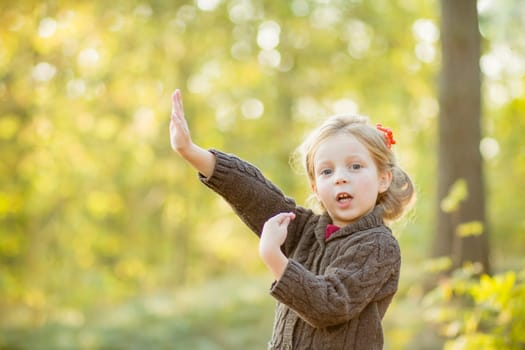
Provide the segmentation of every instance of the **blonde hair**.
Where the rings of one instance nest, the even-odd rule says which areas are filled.
[[[383,208],[383,220],[388,221],[393,221],[402,217],[415,201],[415,192],[413,183],[408,174],[398,166],[394,153],[389,148],[386,143],[385,134],[370,124],[367,117],[356,115],[337,115],[329,118],[309,135],[297,149],[294,158],[299,161],[306,174],[311,185],[315,183],[314,156],[321,142],[331,136],[341,133],[352,135],[368,149],[380,173],[391,171],[392,179],[389,189],[378,195],[376,205]],[[326,210],[313,194],[309,199],[324,211]]]

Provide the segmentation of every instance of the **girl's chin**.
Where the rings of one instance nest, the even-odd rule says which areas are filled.
[[[370,211],[366,212],[361,215],[352,215],[348,213],[337,213],[337,209],[336,212],[329,212],[330,217],[331,217],[334,224],[340,227],[342,227],[356,221],[370,212]]]
[[[334,224],[340,227],[343,227],[355,221],[357,219],[353,217],[343,217],[330,215]]]

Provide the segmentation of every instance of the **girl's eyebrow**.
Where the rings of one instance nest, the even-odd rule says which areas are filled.
[[[344,157],[345,162],[346,161],[359,160],[363,160],[366,158],[359,154],[351,154]],[[321,159],[323,160],[319,161],[319,164],[327,163],[331,163],[334,161],[331,159]]]
[[[314,166],[314,169],[313,169],[315,173],[318,173],[327,169],[333,169],[333,166],[330,164],[325,162],[323,163],[319,163],[318,165]]]
[[[360,154],[353,154],[346,157],[347,160],[352,160],[356,159],[359,160],[363,160],[367,157],[364,157]]]
[[[335,161],[331,158],[320,158],[322,159],[318,159],[314,160],[314,164],[320,165],[325,164],[330,164],[334,162]]]

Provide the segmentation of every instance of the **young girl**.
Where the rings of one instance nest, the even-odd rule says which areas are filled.
[[[397,289],[400,269],[400,250],[396,240],[384,222],[399,219],[414,200],[414,188],[408,175],[397,165],[391,147],[395,142],[389,129],[367,125],[367,118],[356,116],[336,116],[329,119],[311,134],[300,148],[312,191],[322,210],[319,214],[310,209],[299,206],[262,175],[258,169],[237,157],[214,150],[205,150],[192,142],[184,114],[181,93],[177,89],[173,95],[170,134],[172,148],[198,170],[200,179],[204,184],[225,198],[248,227],[260,236],[259,251],[260,257],[275,277],[269,293],[278,301],[272,338],[267,349],[383,349],[382,319]]]

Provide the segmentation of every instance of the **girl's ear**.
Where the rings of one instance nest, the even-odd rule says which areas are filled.
[[[317,197],[317,191],[316,187],[315,182],[311,182],[310,185],[312,193],[314,193]]]
[[[379,177],[379,193],[383,193],[388,190],[389,187],[392,181],[392,172],[390,171],[386,171],[382,173],[381,173]]]

